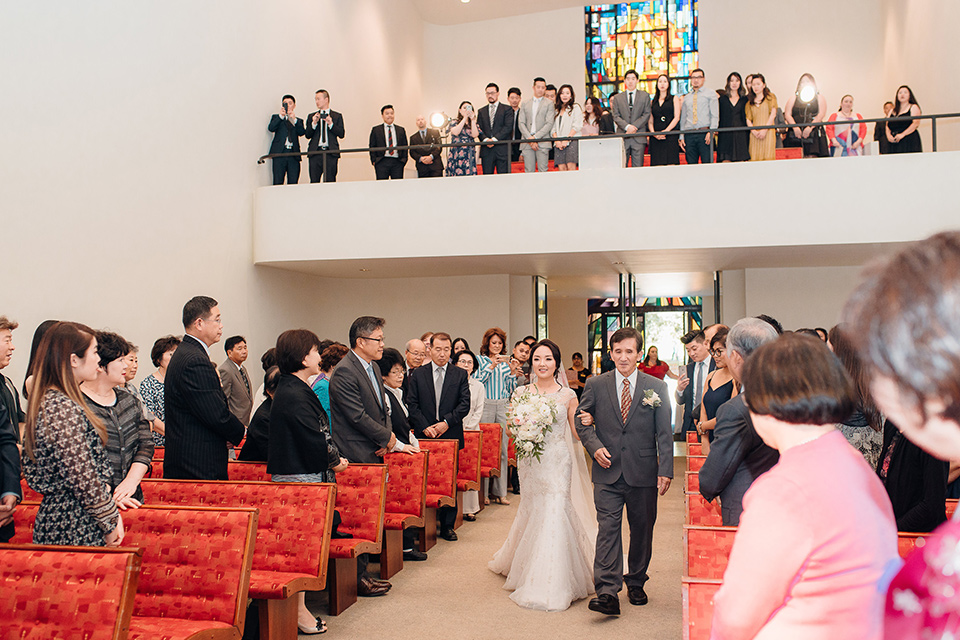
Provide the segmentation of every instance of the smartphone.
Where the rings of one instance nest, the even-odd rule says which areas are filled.
[[[464,107],[467,111],[472,112],[474,110],[472,105],[467,105]]]

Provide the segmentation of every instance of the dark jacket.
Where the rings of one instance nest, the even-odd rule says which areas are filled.
[[[12,426],[5,403],[0,402],[0,495],[7,493],[13,493],[22,500],[22,494],[20,482],[21,466],[19,452],[17,447],[18,433]],[[0,542],[7,542],[14,534],[14,523],[12,522],[0,528]]]
[[[270,429],[270,413],[273,399],[267,396],[258,408],[250,422],[243,448],[238,456],[239,460],[265,463],[268,459],[268,448]]]
[[[368,146],[372,148],[387,147],[386,133],[384,127],[384,122],[373,127],[370,134]],[[398,125],[394,124],[397,139],[393,141],[393,146],[408,146],[408,141],[404,128]],[[385,150],[381,149],[376,151],[369,151],[372,166],[375,165],[385,157]],[[408,149],[400,149],[397,151],[399,163],[404,166],[408,159]]]
[[[470,393],[466,372],[450,362],[447,363],[439,405],[439,417],[434,386],[434,365],[428,362],[414,371],[407,388],[407,404],[410,415],[409,419],[417,439],[425,438],[424,429],[443,420],[447,423],[448,429],[440,439],[455,439],[459,441],[459,448],[464,448],[464,441],[462,420],[469,413],[470,403]]]
[[[893,451],[887,475],[884,484],[891,502],[899,531],[918,532],[930,532],[946,520],[945,502],[949,463],[935,458],[901,435]],[[888,419],[884,427],[884,443],[877,470],[881,469],[888,450],[898,429]]]
[[[515,115],[513,109],[509,105],[500,103],[496,111],[492,126],[489,117],[489,104],[485,105],[477,110],[477,121],[480,132],[480,139],[494,138],[500,141],[507,141],[513,138],[514,121]],[[481,157],[492,155],[499,157],[507,157],[508,145],[500,144],[491,148],[484,145],[479,148]]]
[[[298,153],[301,151],[299,138],[305,134],[304,121],[300,118],[296,118],[295,123],[290,123],[288,119],[281,118],[279,114],[273,114],[267,130],[274,133],[269,153],[271,154],[284,153]],[[292,144],[292,148],[286,149],[286,142],[289,137]],[[290,157],[298,162],[301,160],[300,156]]]
[[[388,390],[385,395],[388,400],[390,408],[390,419],[392,430],[399,441],[406,445],[410,444],[410,440],[409,435],[411,428],[408,416],[404,412],[401,402],[394,393]]]
[[[282,374],[270,410],[270,436],[268,446],[268,460],[267,471],[271,474],[317,474],[326,472],[330,467],[328,454],[327,437],[329,423],[325,412],[318,398],[307,383],[292,374]]]
[[[332,110],[328,110],[333,124],[327,129],[327,145],[328,149],[340,149],[339,139],[343,138],[345,134],[344,124],[342,114]],[[305,135],[308,140],[308,151],[315,151],[319,149],[322,130],[324,123],[322,119],[315,128],[313,124],[313,116],[316,112],[309,114],[306,120],[305,131]],[[339,158],[341,154],[337,152],[328,153],[328,157],[332,157]]]

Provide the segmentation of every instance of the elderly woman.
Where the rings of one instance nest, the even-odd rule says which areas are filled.
[[[164,403],[164,383],[166,371],[173,354],[181,342],[179,338],[169,335],[156,340],[151,350],[151,360],[157,370],[142,381],[140,385],[140,394],[147,410],[156,417],[151,426],[153,431],[153,438],[155,446],[164,447],[164,422],[165,418]]]
[[[894,422],[904,437],[941,460],[960,460],[960,325],[957,303],[960,298],[960,232],[944,232],[917,243],[873,267],[848,301],[842,317],[870,375],[871,390],[880,410]],[[956,571],[957,543],[960,538],[960,520],[955,516],[926,539],[926,544],[912,553],[889,587],[886,598],[885,638],[945,638],[960,633],[956,594],[960,593],[960,572]]]
[[[149,423],[144,415],[142,403],[135,396],[123,388],[127,366],[125,359],[133,346],[118,334],[98,330],[96,337],[98,347],[99,363],[96,379],[83,382],[80,386],[86,404],[104,425],[107,434],[106,451],[112,474],[110,484],[114,500],[121,509],[140,507],[143,500],[143,493],[139,483],[150,469],[154,448]]]
[[[279,384],[280,374],[278,366],[272,366],[267,371],[264,377],[263,388],[264,399],[259,405],[250,422],[243,447],[238,456],[238,460],[260,462],[264,463],[268,461],[270,423],[270,415],[273,397]]]
[[[896,528],[885,490],[874,472],[833,426],[854,411],[852,384],[838,361],[823,342],[803,335],[788,334],[757,349],[745,363],[742,374],[746,402],[754,428],[765,443],[781,452],[778,464],[756,480],[744,497],[744,510],[720,591],[716,593],[712,637],[728,639],[826,640],[840,638],[879,640],[882,634],[883,593],[877,586],[883,576],[898,563]]]
[[[470,408],[468,414],[463,420],[463,430],[468,431],[479,431],[485,398],[485,392],[482,384],[472,376],[477,369],[479,363],[475,355],[470,350],[465,350],[456,355],[455,364],[467,372],[470,395]],[[465,491],[463,499],[463,516],[466,521],[476,521],[476,514],[480,509],[478,491]]]

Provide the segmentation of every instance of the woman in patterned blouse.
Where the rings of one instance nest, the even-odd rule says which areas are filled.
[[[99,546],[119,546],[124,536],[122,519],[110,491],[111,471],[104,446],[107,436],[104,425],[85,405],[79,383],[96,379],[99,361],[94,333],[89,327],[69,322],[60,322],[49,329],[41,342],[33,372],[34,377],[24,435],[24,473],[31,488],[44,495],[34,524],[33,543],[40,544]]]
[[[144,379],[140,385],[140,393],[147,410],[153,413],[156,417],[152,424],[154,445],[162,448],[165,444],[164,433],[165,426],[164,395],[164,381],[167,367],[173,354],[180,343],[180,339],[172,335],[168,335],[157,340],[151,350],[151,359],[157,371]]]
[[[127,366],[126,357],[131,351],[132,345],[120,336],[114,333],[99,331],[96,335],[99,359],[99,366],[96,379],[82,383],[81,388],[87,405],[105,426],[107,433],[107,455],[112,471],[111,485],[115,502],[121,509],[140,507],[144,497],[139,483],[150,468],[154,448],[149,423],[145,417],[143,408],[138,398],[123,388]]]

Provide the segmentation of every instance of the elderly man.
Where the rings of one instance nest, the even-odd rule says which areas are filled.
[[[700,491],[705,499],[712,500],[720,495],[723,526],[737,526],[742,512],[743,495],[757,477],[771,468],[779,459],[779,453],[765,444],[753,427],[742,389],[740,394],[722,405],[718,410],[713,442],[707,459],[699,473]],[[757,318],[746,318],[737,322],[726,336],[726,361],[732,375],[739,383],[746,359],[763,344],[777,340],[778,334],[770,324]]]

